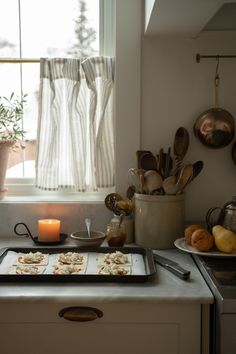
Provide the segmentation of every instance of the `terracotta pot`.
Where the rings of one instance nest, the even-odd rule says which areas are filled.
[[[0,199],[3,199],[7,190],[5,187],[5,181],[6,173],[8,162],[9,155],[11,147],[15,144],[14,143],[13,141],[0,141]]]

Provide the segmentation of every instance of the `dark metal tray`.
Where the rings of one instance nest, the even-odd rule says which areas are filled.
[[[8,247],[0,250],[0,265],[9,251],[24,253],[38,251],[49,254],[53,254],[67,252],[85,252],[92,253],[90,252],[103,253],[111,253],[116,251],[120,251],[123,253],[139,254],[143,256],[145,270],[145,274],[133,274],[121,276],[119,275],[85,274],[73,274],[69,275],[49,274],[25,275],[11,274],[0,274],[0,282],[125,282],[129,283],[136,282],[144,282],[153,279],[156,273],[156,270],[153,255],[151,249],[149,249],[138,247],[71,247],[46,248],[42,247]]]

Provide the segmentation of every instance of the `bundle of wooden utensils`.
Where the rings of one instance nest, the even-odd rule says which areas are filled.
[[[129,189],[134,191],[137,193],[155,195],[174,195],[183,193],[187,185],[197,177],[203,168],[203,161],[197,161],[193,163],[184,163],[184,158],[187,152],[189,145],[189,133],[183,126],[177,129],[175,134],[173,146],[173,157],[171,151],[171,146],[165,153],[163,148],[160,149],[159,154],[155,155],[150,151],[144,150],[139,150],[136,152],[137,158],[137,168],[130,168],[128,172],[128,177]]]

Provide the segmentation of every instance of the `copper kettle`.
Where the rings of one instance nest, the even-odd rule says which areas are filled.
[[[209,230],[210,231],[214,225],[220,225],[236,233],[236,196],[233,196],[231,201],[227,202],[222,208],[220,207],[213,207],[208,210],[206,214],[206,220],[207,226]]]

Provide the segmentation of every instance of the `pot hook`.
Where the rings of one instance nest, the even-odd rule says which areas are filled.
[[[219,71],[218,73],[219,67],[219,56],[218,54],[216,58],[217,62],[215,74],[214,85],[215,102],[215,108],[219,108],[219,95],[218,90],[220,82]]]

